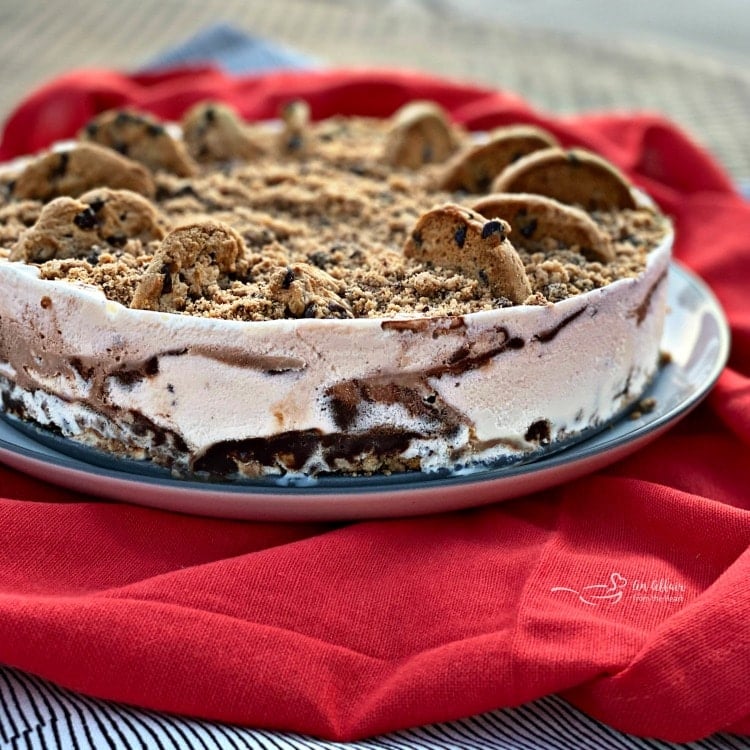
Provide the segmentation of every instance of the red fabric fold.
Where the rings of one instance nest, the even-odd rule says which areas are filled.
[[[272,118],[286,99],[306,97],[316,118],[343,112],[385,116],[413,97],[437,100],[468,128],[486,128],[510,122],[536,122],[553,131],[565,144],[591,147],[606,155],[653,195],[677,222],[677,257],[709,282],[726,310],[734,335],[730,364],[707,402],[649,447],[599,473],[536,495],[483,508],[433,517],[334,525],[248,523],[192,517],[78,496],[0,466],[0,661],[88,694],[155,709],[339,739],[357,738],[417,724],[447,720],[558,693],[594,717],[628,733],[686,742],[719,731],[750,732],[750,645],[745,624],[750,614],[750,461],[750,315],[746,294],[750,244],[750,206],[739,197],[721,167],[678,127],[655,115],[595,115],[558,119],[535,111],[514,95],[405,72],[365,71],[293,72],[235,79],[210,68],[135,77],[103,70],[71,73],[34,92],[9,118],[3,134],[0,158],[7,159],[73,135],[89,117],[107,107],[129,105],[175,119],[192,103],[210,97],[232,102],[247,118]]]

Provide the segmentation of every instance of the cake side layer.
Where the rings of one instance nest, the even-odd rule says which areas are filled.
[[[672,238],[671,234],[650,254],[644,274],[546,306],[513,307],[452,317],[333,320],[276,320],[246,323],[129,309],[105,299],[100,291],[70,283],[40,280],[35,266],[0,262],[0,282],[6,292],[0,300],[0,370],[7,402],[24,405],[25,415],[89,444],[111,449],[115,432],[121,455],[143,456],[135,430],[128,439],[129,421],[108,428],[120,413],[135,415],[141,434],[145,423],[171,437],[164,461],[176,458],[177,471],[200,469],[231,475],[234,467],[249,475],[284,472],[369,471],[409,468],[431,470],[475,461],[517,456],[609,420],[642,392],[656,370],[666,301],[666,275]],[[71,426],[71,413],[85,414],[86,429]]]

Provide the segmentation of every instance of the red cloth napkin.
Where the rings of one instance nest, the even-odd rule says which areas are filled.
[[[535,112],[514,96],[402,72],[304,72],[235,79],[208,68],[150,76],[127,76],[105,71],[78,72],[59,79],[30,96],[9,119],[0,150],[3,158],[41,148],[52,140],[71,136],[97,110],[130,104],[172,119],[200,98],[222,98],[253,119],[274,116],[285,99],[306,97],[316,118],[339,112],[385,116],[412,97],[436,99],[464,124],[479,129],[517,121],[540,123],[567,144],[587,145],[609,157],[656,197],[677,222],[677,257],[708,280],[729,314],[734,342],[730,365],[705,405],[646,449],[595,475],[519,500],[442,516],[336,525],[264,524],[196,518],[74,495],[0,466],[0,660],[87,694],[166,711],[344,739],[473,714],[558,692],[587,713],[623,731],[685,742],[721,730],[750,734],[750,460],[750,313],[746,293],[750,255],[750,209],[712,159],[675,126],[656,116],[603,115],[556,119]],[[610,589],[611,600],[595,598]]]

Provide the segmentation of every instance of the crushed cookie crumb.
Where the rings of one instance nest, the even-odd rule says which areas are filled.
[[[631,420],[636,420],[654,411],[657,405],[656,399],[652,397],[646,397],[637,402],[637,403],[631,411],[629,415]]]
[[[160,170],[154,174],[154,209],[170,227],[218,223],[230,227],[242,241],[241,256],[232,268],[212,268],[201,284],[188,282],[192,292],[180,296],[180,307],[169,312],[204,317],[256,321],[289,317],[378,317],[400,315],[460,315],[512,304],[487,279],[483,268],[474,273],[409,257],[402,251],[407,242],[419,247],[424,239],[415,228],[420,218],[439,204],[462,202],[463,194],[434,188],[440,164],[428,164],[417,170],[387,164],[382,155],[389,129],[387,122],[366,118],[333,118],[307,125],[303,152],[290,154],[254,151],[252,161],[200,162],[191,177]],[[667,232],[664,218],[648,208],[589,212],[594,222],[612,238],[615,260],[605,263],[586,259],[577,246],[566,246],[548,237],[537,238],[532,224],[508,236],[529,279],[531,294],[524,292],[520,304],[544,305],[602,287],[619,278],[638,276],[645,266],[646,256]],[[147,272],[152,274],[163,240],[117,234],[71,258],[55,258],[39,263],[42,278],[95,285],[110,299],[129,307]],[[44,203],[35,199],[17,200],[10,192],[0,199],[0,247],[9,247],[38,220]],[[498,233],[503,241],[505,222],[488,217],[480,230],[483,239]],[[174,294],[169,284],[185,285],[176,271],[165,275],[161,293],[167,304]],[[78,228],[86,232],[97,217],[93,208],[73,218]],[[255,142],[263,142],[262,125],[248,125],[244,134]],[[466,229],[459,226],[452,237],[460,250],[467,241]],[[292,269],[304,269],[301,280]]]

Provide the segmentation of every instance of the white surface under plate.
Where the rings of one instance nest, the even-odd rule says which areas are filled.
[[[174,479],[120,466],[114,459],[109,466],[97,465],[54,448],[0,421],[0,462],[51,483],[94,496],[187,513],[242,519],[293,521],[340,520],[418,515],[483,505],[524,495],[566,482],[610,464],[643,447],[681,419],[707,395],[725,365],[729,350],[729,332],[722,310],[710,290],[690,272],[673,263],[669,275],[668,312],[661,349],[671,357],[645,395],[655,399],[655,409],[634,419],[630,414],[585,440],[527,464],[485,468],[452,475],[419,473],[365,477],[332,477],[295,486],[261,479],[257,484],[207,483]]]

